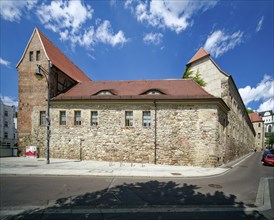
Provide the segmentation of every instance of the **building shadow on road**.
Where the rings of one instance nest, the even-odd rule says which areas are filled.
[[[263,214],[256,211],[251,211],[247,212],[245,204],[241,202],[236,202],[236,195],[226,195],[221,191],[217,190],[212,194],[208,193],[206,194],[200,193],[197,185],[185,184],[181,185],[171,181],[149,181],[132,184],[124,184],[115,186],[94,192],[88,192],[84,194],[64,198],[60,198],[46,208],[37,210],[28,210],[15,216],[11,216],[7,219],[58,219],[64,219],[68,220],[73,219],[126,219],[130,220],[137,219],[153,219],[157,220],[172,219],[226,219],[244,219],[248,220],[259,219],[267,219]]]

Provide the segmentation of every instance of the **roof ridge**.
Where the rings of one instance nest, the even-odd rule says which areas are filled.
[[[53,46],[63,55],[67,58],[69,62],[70,62],[74,65],[81,71],[82,71],[78,66],[65,55],[62,51],[62,50],[59,49],[47,36],[42,33],[44,32],[42,32],[37,28],[36,28],[39,34],[39,35],[43,35],[43,37],[47,39],[52,45]],[[43,44],[43,41],[42,42]],[[46,51],[46,48],[45,49]]]
[[[65,60],[65,62],[69,62],[72,65],[80,72],[84,75],[84,77],[88,78],[90,80],[88,76],[76,65],[73,61],[60,50],[47,36],[37,28],[34,29],[37,31],[39,38],[40,36],[41,42],[42,44],[48,57],[48,59],[50,59],[52,63],[65,73],[65,74],[70,76],[73,79],[78,82],[79,82],[79,78],[78,80],[77,77],[74,76],[74,77],[70,74],[61,69],[59,65],[58,67],[58,62],[55,63],[55,61],[51,59],[51,58],[48,52],[49,52],[49,47],[48,49],[46,44],[45,46],[45,44],[49,43],[51,47],[52,47],[56,50],[57,50],[59,54],[61,54]],[[46,40],[48,42],[43,42]],[[81,79],[81,76],[80,77]]]

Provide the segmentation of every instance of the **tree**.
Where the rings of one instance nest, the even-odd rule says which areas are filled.
[[[272,134],[268,139],[268,144],[272,146],[273,146],[274,142],[274,134]]]
[[[247,110],[246,108],[247,113],[254,113],[254,111],[253,110],[248,108]]]
[[[203,87],[206,86],[206,82],[202,79],[200,73],[199,75],[199,71],[197,71],[195,75],[194,75],[193,71],[190,70],[188,66],[183,74],[182,78],[185,79],[190,78],[194,80],[196,82],[201,86]]]

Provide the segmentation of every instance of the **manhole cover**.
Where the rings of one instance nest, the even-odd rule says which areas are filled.
[[[207,186],[214,188],[223,188],[221,185],[217,184],[210,184]]]
[[[183,175],[180,173],[171,173],[171,174],[176,176],[177,175]]]

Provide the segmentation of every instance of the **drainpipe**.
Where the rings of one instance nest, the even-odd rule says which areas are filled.
[[[157,161],[156,157],[157,159],[157,110],[156,101],[155,99],[153,100],[154,106],[154,124],[155,122],[154,127],[154,162],[156,166]]]

